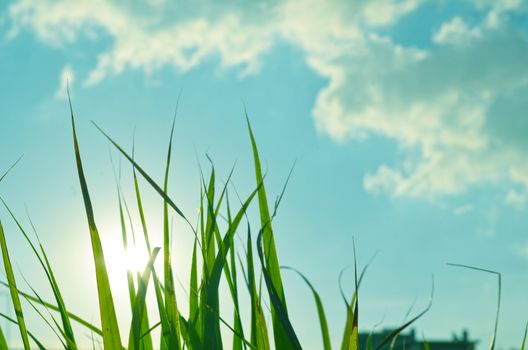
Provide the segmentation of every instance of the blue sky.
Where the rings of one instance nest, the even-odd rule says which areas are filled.
[[[24,153],[24,159],[0,186],[0,194],[23,219],[26,204],[63,283],[65,299],[74,311],[97,323],[95,284],[89,240],[74,164],[65,86],[69,78],[87,174],[108,255],[120,256],[114,244],[119,237],[115,188],[107,143],[89,122],[94,120],[129,149],[135,129],[137,158],[154,177],[161,179],[171,117],[180,94],[171,193],[188,213],[195,213],[199,186],[197,159],[205,166],[205,153],[211,156],[224,180],[236,160],[234,182],[241,193],[248,193],[255,186],[243,106],[245,102],[267,170],[270,199],[279,194],[293,161],[296,166],[275,225],[280,262],[304,271],[322,294],[335,341],[341,334],[345,313],[337,282],[339,271],[352,263],[352,236],[356,240],[360,264],[379,251],[362,288],[360,327],[367,330],[384,317],[384,327],[398,325],[415,298],[417,312],[427,301],[432,273],[436,282],[434,307],[416,326],[429,338],[447,338],[466,327],[485,349],[492,331],[497,283],[492,276],[446,267],[445,262],[459,262],[503,272],[503,303],[498,341],[501,348],[519,347],[528,313],[528,270],[528,169],[526,136],[528,132],[528,5],[520,0],[470,1],[383,0],[379,1],[281,1],[231,2],[225,7],[209,1],[172,3],[161,0],[131,2],[20,0],[0,3],[0,172]],[[293,322],[308,348],[319,348],[316,313],[311,296],[298,277],[284,273]],[[50,295],[43,277],[4,210],[0,214],[8,232],[8,242],[19,272],[46,296]],[[185,286],[192,235],[176,222],[175,247],[176,274]],[[160,199],[146,189],[150,223],[160,234]],[[123,325],[129,318],[124,283],[114,283]],[[54,336],[37,317],[30,318],[30,325],[53,344]],[[129,167],[123,162],[123,183],[130,184]],[[353,290],[351,270],[345,276],[346,291]],[[124,279],[116,262],[114,277]],[[131,188],[125,185],[125,193],[132,203]],[[14,343],[18,342],[14,328],[10,333]]]

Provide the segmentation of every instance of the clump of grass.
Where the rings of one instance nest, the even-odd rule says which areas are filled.
[[[102,341],[106,350],[124,350],[122,335],[128,334],[127,349],[139,350],[164,349],[222,349],[226,346],[220,327],[226,327],[231,333],[233,350],[260,349],[302,349],[302,340],[298,337],[288,311],[282,273],[274,237],[273,222],[286,186],[271,209],[269,205],[256,141],[248,117],[247,124],[254,164],[255,187],[240,203],[236,211],[230,203],[228,187],[231,175],[222,187],[217,188],[214,165],[208,178],[201,176],[199,223],[194,226],[168,193],[174,121],[170,133],[163,185],[159,185],[135,159],[133,150],[131,155],[100,127],[93,124],[132,167],[135,199],[149,261],[142,274],[126,273],[132,319],[128,329],[119,328],[103,249],[84,171],[73,109],[70,102],[71,121],[74,153],[92,247],[97,287],[101,328],[70,312],[63,298],[49,260],[41,243],[34,244],[15,215],[4,202],[6,208],[35,255],[46,275],[56,302],[45,301],[33,289],[31,294],[18,289],[12,267],[4,230],[0,221],[0,241],[7,281],[4,285],[9,289],[17,319],[0,315],[18,326],[24,349],[30,349],[32,341],[40,350],[45,348],[35,335],[27,330],[20,297],[32,305],[38,304],[49,312],[49,317],[39,314],[53,330],[66,350],[75,350],[79,346],[71,323],[78,323]],[[182,218],[194,236],[188,295],[176,295],[171,256],[171,235],[169,219],[171,211]],[[151,247],[139,181],[139,175],[163,199],[163,247]],[[359,290],[369,262],[358,275],[354,249],[355,290],[350,301],[344,296],[346,319],[340,349],[345,350],[358,350]],[[307,285],[313,296],[319,320],[323,349],[331,350],[330,332],[323,303],[316,289],[305,275],[290,266],[281,268],[298,274]],[[117,180],[118,207],[124,249],[129,245],[126,216],[131,220],[127,205]],[[401,332],[427,312],[432,304],[432,299],[424,310],[389,334],[375,349],[380,349],[391,342]],[[260,218],[256,238],[252,234],[247,209],[255,203],[258,207]],[[149,321],[146,299],[148,287],[154,289],[157,321]],[[246,222],[247,246],[241,250],[235,246],[235,235],[243,230]],[[221,306],[228,303],[233,306],[232,320],[223,319],[220,312]],[[226,282],[231,300],[220,300],[219,293],[221,279]],[[163,273],[159,276],[154,264],[160,254],[163,260]],[[245,292],[249,297],[249,306],[244,309],[240,302],[240,295]],[[184,314],[179,306],[185,298],[189,306],[188,313]],[[0,349],[7,349],[5,338],[0,328]],[[267,304],[271,315],[271,328],[266,324]],[[159,327],[160,335],[155,338],[151,332]],[[239,285],[238,278],[241,274],[246,285]],[[0,177],[1,183],[13,166]],[[375,347],[370,342],[366,348],[371,350]],[[53,316],[59,313],[60,323]],[[253,248],[256,242],[257,257]]]

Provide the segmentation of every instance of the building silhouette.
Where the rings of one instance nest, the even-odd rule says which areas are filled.
[[[429,350],[475,350],[476,340],[471,340],[467,330],[463,330],[460,336],[453,334],[452,339],[448,340],[422,339],[422,337],[418,338],[417,339],[414,328],[409,333],[400,333],[394,342],[394,350],[427,350],[427,345]],[[385,329],[378,332],[360,332],[358,336],[359,344],[359,349],[367,349],[368,342],[371,342],[372,348],[374,350],[393,332],[393,329]],[[390,341],[381,348],[381,350],[389,350],[391,345]]]

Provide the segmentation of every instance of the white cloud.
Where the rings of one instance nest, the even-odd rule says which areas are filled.
[[[64,66],[60,73],[59,80],[59,86],[55,94],[55,97],[59,99],[67,99],[67,89],[69,84],[70,88],[74,83],[75,79],[75,75],[73,70],[70,65],[65,65],[67,66]]]
[[[474,28],[470,28],[460,17],[454,17],[452,20],[443,24],[433,38],[434,42],[441,44],[463,45],[466,42],[470,42],[481,37],[481,31],[479,27]]]
[[[264,52],[270,51],[278,37],[301,49],[310,67],[329,82],[319,93],[313,108],[313,119],[318,130],[341,142],[351,138],[364,139],[375,133],[398,142],[401,163],[390,166],[384,163],[364,177],[365,190],[391,195],[433,198],[438,196],[458,194],[474,184],[508,182],[520,192],[505,194],[505,202],[517,204],[528,190],[528,166],[524,166],[528,147],[528,119],[522,111],[528,110],[528,73],[525,68],[528,57],[528,41],[509,26],[507,12],[527,10],[521,1],[511,0],[474,2],[487,15],[480,25],[471,26],[461,17],[449,18],[430,38],[437,46],[427,51],[400,45],[387,36],[376,34],[377,28],[387,29],[403,16],[412,16],[421,0],[336,1],[310,0],[260,1],[220,6],[213,2],[177,2],[151,1],[128,9],[116,2],[97,0],[66,1],[20,0],[10,7],[9,13],[13,25],[12,36],[23,30],[31,30],[43,42],[56,46],[68,45],[80,36],[92,38],[104,33],[114,39],[110,48],[98,55],[96,65],[84,80],[84,85],[94,85],[112,75],[120,74],[128,69],[141,69],[148,73],[169,65],[181,71],[189,70],[213,55],[218,57],[223,68],[236,67],[242,75],[258,72]]]

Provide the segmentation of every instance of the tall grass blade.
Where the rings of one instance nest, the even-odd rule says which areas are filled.
[[[268,277],[276,292],[276,296],[280,303],[283,316],[287,316],[287,306],[282,281],[279,262],[276,249],[268,204],[267,195],[264,186],[260,186],[258,197],[259,208],[264,248],[265,265],[269,275]],[[272,302],[272,315],[274,334],[276,344],[284,344],[284,349],[288,349],[290,342],[290,336],[284,326],[283,322],[279,318],[275,306]],[[262,170],[255,138],[246,111],[246,118],[252,147],[254,162],[256,179],[257,185],[263,182]]]
[[[89,227],[93,253],[98,291],[99,307],[103,333],[103,341],[105,350],[122,350],[121,341],[114,304],[109,282],[104,255],[98,231],[96,225],[92,206],[82,164],[78,142],[75,126],[74,114],[70,99],[69,98],[74,146],[78,174]]]
[[[9,255],[6,241],[3,226],[0,220],[0,242],[5,270],[7,279],[8,280],[11,297],[16,316],[19,329],[23,344],[25,350],[29,350],[30,349],[27,330],[21,305],[19,296],[17,292],[16,280],[12,268],[11,261]]]
[[[170,349],[181,349],[180,338],[180,319],[176,299],[171,259],[171,246],[169,222],[168,205],[167,201],[164,201],[163,214],[163,244],[164,260],[163,264],[164,270],[164,289],[165,303],[169,325],[171,328],[171,335],[169,345]],[[170,169],[172,146],[174,132],[176,116],[174,116],[173,122],[170,135],[170,139],[168,148],[163,191],[165,194],[168,193],[168,185]]]

